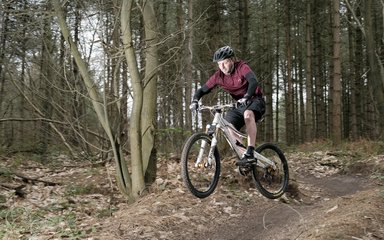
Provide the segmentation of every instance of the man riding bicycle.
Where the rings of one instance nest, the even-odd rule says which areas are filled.
[[[254,73],[248,65],[244,61],[236,59],[233,49],[228,45],[217,50],[213,56],[213,62],[217,62],[219,68],[207,81],[202,87],[198,89],[194,95],[190,108],[193,111],[198,109],[198,100],[204,95],[209,93],[214,87],[218,86],[230,94],[237,102],[237,107],[227,112],[225,119],[230,123],[239,131],[244,125],[246,126],[247,140],[247,149],[243,156],[236,164],[238,166],[244,166],[249,162],[256,161],[253,153],[256,140],[257,128],[256,123],[262,116],[265,112],[265,102],[262,96],[262,91]]]

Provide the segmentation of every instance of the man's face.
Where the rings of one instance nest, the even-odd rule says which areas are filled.
[[[225,59],[221,61],[218,61],[218,65],[220,70],[226,75],[230,75],[233,69],[233,64],[234,64],[232,59],[228,58],[229,59]]]

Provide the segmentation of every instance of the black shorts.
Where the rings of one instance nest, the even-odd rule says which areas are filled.
[[[224,118],[230,123],[238,130],[240,130],[245,124],[244,118],[244,114],[245,110],[252,110],[254,113],[256,122],[261,119],[263,115],[265,112],[265,102],[263,98],[262,97],[258,97],[254,99],[246,106],[244,106],[237,108],[233,108],[229,110]]]

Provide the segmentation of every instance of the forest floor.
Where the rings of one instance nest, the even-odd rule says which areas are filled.
[[[78,163],[63,155],[53,156],[43,161],[32,156],[10,156],[0,155],[0,239],[98,239],[102,240],[115,239],[266,239],[384,239],[384,144],[371,144],[363,141],[346,146],[338,150],[327,150],[323,143],[300,146],[285,153],[289,162],[291,181],[291,187],[284,197],[277,200],[270,200],[259,194],[251,180],[240,175],[234,165],[234,159],[224,159],[219,185],[214,194],[205,199],[199,199],[191,195],[184,186],[180,174],[180,165],[177,157],[158,159],[158,179],[136,203],[128,204],[117,190],[114,178],[114,168],[111,162],[101,164],[93,163]]]

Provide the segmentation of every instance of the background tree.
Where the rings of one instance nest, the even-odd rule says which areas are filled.
[[[285,37],[286,59],[286,80],[285,93],[286,99],[285,97],[286,113],[286,140],[288,144],[293,144],[294,142],[295,131],[294,126],[294,110],[293,106],[294,102],[292,76],[292,60],[291,29],[291,25],[290,0],[285,0],[285,18],[286,16],[285,25]]]
[[[332,16],[332,22],[333,50],[333,65],[332,88],[332,93],[331,91],[332,99],[332,125],[331,133],[332,141],[334,145],[340,145],[342,136],[341,131],[341,73],[340,44],[341,46],[340,39],[340,27],[339,4],[340,4],[338,0],[332,0],[331,3],[332,8],[331,9],[333,13]]]
[[[305,38],[306,44],[306,59],[305,57],[306,66],[305,70],[306,74],[306,90],[305,119],[305,141],[311,141],[313,138],[313,125],[314,127],[313,120],[313,89],[312,66],[312,38],[311,31],[312,27],[311,6],[311,1],[307,1],[306,6],[306,28],[305,26],[306,32]]]

